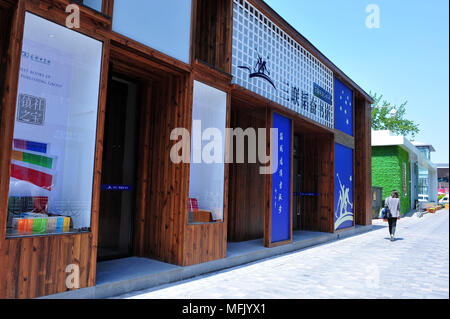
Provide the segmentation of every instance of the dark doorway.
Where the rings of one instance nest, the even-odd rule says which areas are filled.
[[[293,176],[294,180],[293,181],[293,190],[294,194],[293,199],[293,230],[301,230],[301,208],[302,176],[302,162],[301,143],[301,139],[299,135],[294,135],[294,149],[293,170],[294,168]]]
[[[136,178],[139,123],[138,84],[121,76],[115,75],[110,80],[108,84],[108,93],[105,117],[105,123],[103,147],[103,156],[100,203],[98,247],[98,260],[106,260],[127,257],[132,255],[133,229],[134,213],[136,205]]]

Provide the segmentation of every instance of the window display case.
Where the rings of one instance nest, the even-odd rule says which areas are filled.
[[[102,42],[68,29],[27,12],[25,19],[12,150],[8,204],[7,237],[86,231],[90,230],[91,222],[92,187],[100,74],[102,51]]]
[[[223,218],[224,194],[225,160],[226,116],[227,94],[219,90],[197,81],[194,81],[193,114],[193,127],[191,137],[191,153],[188,218],[189,223],[221,222]]]

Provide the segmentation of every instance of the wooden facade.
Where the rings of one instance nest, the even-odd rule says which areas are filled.
[[[334,143],[339,142],[354,149],[355,193],[355,225],[367,225],[371,223],[370,97],[310,43],[261,0],[250,0],[254,5],[328,67],[353,90],[355,98],[354,108],[355,130],[354,138],[319,124],[261,96],[232,83],[231,69],[232,48],[233,8],[232,0],[192,0],[190,64],[185,63],[122,35],[112,31],[113,0],[103,0],[102,14],[81,5],[81,27],[76,31],[103,42],[103,46],[98,113],[90,232],[6,239],[6,226],[12,143],[25,12],[30,12],[63,26],[67,15],[64,8],[74,2],[67,0],[0,0],[0,148],[0,270],[0,298],[32,298],[66,291],[66,265],[75,264],[80,266],[80,289],[95,285],[97,257],[103,143],[108,82],[112,73],[119,73],[134,79],[140,86],[139,103],[140,115],[138,167],[133,239],[133,255],[185,266],[227,257],[227,242],[264,238],[264,244],[269,247],[292,242],[292,207],[290,240],[275,244],[270,243],[271,175],[258,175],[259,164],[226,164],[225,169],[223,221],[189,225],[187,212],[189,193],[190,164],[175,164],[170,161],[170,150],[175,142],[170,140],[171,131],[181,126],[191,132],[193,103],[193,87],[194,79],[228,93],[226,127],[266,128],[267,132],[272,125],[272,113],[276,112],[292,119],[292,133],[301,137],[305,157],[311,160],[304,162],[302,169],[305,174],[301,187],[306,191],[319,193],[319,198],[302,198],[303,213],[301,222],[305,230],[334,232]]]

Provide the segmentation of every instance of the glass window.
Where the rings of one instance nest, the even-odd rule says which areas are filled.
[[[83,0],[83,4],[99,12],[102,12],[102,0]]]
[[[102,43],[86,36],[48,21],[30,13],[26,13],[14,128],[8,206],[7,237],[67,232],[86,231],[90,229],[94,156],[95,150],[98,101],[102,48]]]
[[[163,1],[133,0],[115,0],[114,4],[112,29],[117,32],[137,41],[186,63],[189,63],[190,37],[191,13],[191,0],[167,0]]]
[[[188,211],[189,223],[215,222],[223,220],[224,192],[224,184],[226,121],[227,94],[224,92],[211,87],[200,82],[194,81],[193,112],[193,123],[191,139],[191,159],[190,170],[189,203]]]

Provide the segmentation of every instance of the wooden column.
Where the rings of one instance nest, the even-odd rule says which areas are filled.
[[[264,245],[267,247],[271,247],[271,230],[272,226],[271,223],[272,201],[272,175],[268,173],[265,177],[265,189],[264,196],[265,210],[264,215],[265,213],[264,232]],[[272,142],[270,138],[270,130],[273,126],[273,111],[268,107],[266,107],[266,154],[270,154],[270,148]]]
[[[372,221],[372,206],[371,191],[372,187],[371,160],[371,106],[368,101],[361,97],[358,97],[356,106],[355,107],[355,161],[355,197],[354,202],[355,208],[354,210],[356,214],[355,221],[357,225],[370,225]]]

